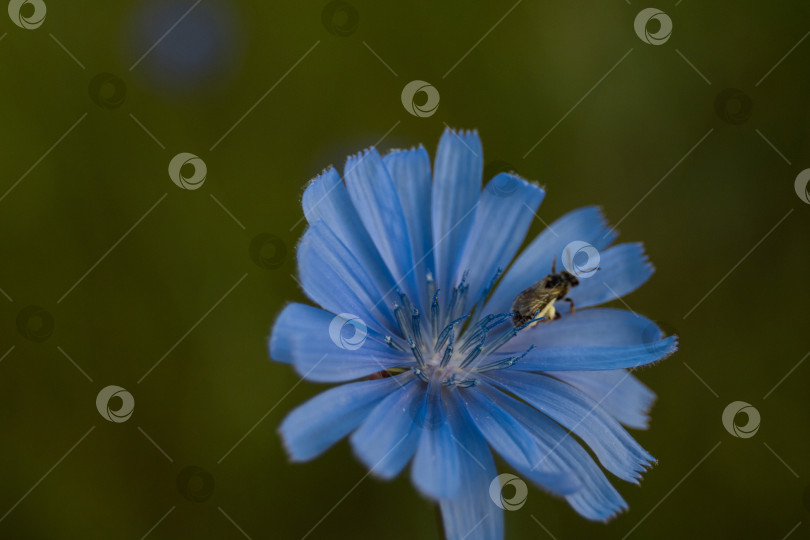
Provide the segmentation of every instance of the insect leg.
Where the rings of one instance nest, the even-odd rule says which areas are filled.
[[[575,307],[573,299],[572,299],[568,297],[564,298],[564,300],[570,303],[571,311],[572,316],[575,312]]]

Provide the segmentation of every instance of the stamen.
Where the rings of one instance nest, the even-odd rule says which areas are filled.
[[[403,292],[398,290],[397,293],[400,299],[402,306],[406,313],[408,312],[412,312],[413,307],[408,297]]]
[[[453,352],[453,346],[454,332],[449,333],[449,342],[446,348],[442,359],[440,363],[440,367],[446,367],[448,364]]]
[[[449,323],[442,331],[439,335],[436,344],[434,348],[434,352],[437,352],[443,348],[450,334],[453,329],[454,324],[463,320],[467,318],[470,315],[465,315]]]
[[[412,320],[412,327],[413,339],[416,344],[420,349],[424,346],[420,326],[420,315],[418,309],[413,309]]]
[[[471,312],[477,312],[482,309],[485,302],[490,293],[494,287],[497,281],[503,273],[503,267],[498,267],[495,273],[491,279],[489,283],[482,292],[478,301]]]
[[[466,300],[466,294],[469,288],[469,285],[465,283],[460,288],[459,299],[452,312],[451,313],[451,317],[456,318],[461,315],[465,308]]]
[[[439,331],[439,311],[438,298],[439,290],[436,290],[433,295],[431,306],[431,310],[430,314],[432,331],[434,340],[438,341]]]
[[[480,384],[480,380],[471,374],[510,367],[519,361],[534,347],[519,355],[492,361],[490,355],[505,345],[519,332],[543,319],[536,311],[530,321],[519,327],[510,324],[516,313],[487,314],[468,327],[463,322],[483,308],[487,298],[503,274],[503,268],[499,267],[480,296],[476,295],[476,303],[472,310],[462,315],[467,307],[467,294],[469,290],[468,271],[464,271],[457,285],[453,287],[449,300],[440,306],[434,275],[430,270],[426,274],[426,292],[430,301],[427,328],[422,328],[421,313],[423,306],[415,308],[403,292],[396,291],[400,298],[392,307],[401,336],[386,336],[385,341],[390,348],[407,352],[408,346],[417,364],[412,370],[417,378],[438,390],[441,386],[467,388]],[[429,350],[426,340],[432,341],[433,351]],[[490,362],[481,367],[481,362]],[[411,314],[409,321],[407,313]]]
[[[459,317],[461,312],[464,310],[466,293],[469,287],[466,282],[468,271],[464,271],[461,281],[458,286],[454,287],[448,309],[448,318],[455,319]]]
[[[422,381],[428,383],[429,379],[422,369],[417,368],[413,368],[413,371],[416,376]]]
[[[436,285],[433,274],[429,269],[426,275],[426,282],[427,298],[433,298],[437,291]]]
[[[504,345],[516,335],[518,330],[513,327],[507,330],[490,341],[481,352],[485,357],[498,350],[502,346]]]
[[[510,313],[501,314],[497,316],[495,321],[488,325],[486,329],[488,331],[494,328],[502,322],[513,317],[515,314],[514,312]]]
[[[460,347],[461,352],[465,352],[486,333],[500,324],[505,320],[510,318],[515,314],[511,313],[506,314],[498,314],[500,315],[491,314],[484,317],[477,325],[478,327],[468,336],[463,336],[463,343]]]
[[[516,328],[517,332],[521,331],[526,328],[537,322],[539,322],[545,319],[545,316],[541,317],[536,316],[540,313],[538,309],[534,314],[532,319],[521,326]]]
[[[391,336],[386,336],[385,339],[385,343],[391,348],[402,352],[406,352],[406,350],[400,345],[395,341],[393,340]]]
[[[511,357],[504,359],[490,363],[484,366],[475,368],[474,371],[481,373],[489,371],[511,367],[513,365],[518,361],[518,357]]]
[[[465,368],[468,366],[480,355],[487,337],[483,336],[479,345],[472,350],[462,362],[460,365],[460,368]]]
[[[403,311],[402,307],[397,304],[394,304],[394,312],[395,318],[399,327],[402,337],[407,340],[412,339],[409,331],[409,325],[406,316]]]
[[[493,288],[495,284],[502,274],[503,272],[503,267],[498,267],[495,273],[487,286],[483,291],[482,298],[486,298]]]
[[[414,357],[415,357],[420,368],[427,367],[425,362],[421,351],[416,345],[413,340],[410,340],[409,343],[411,351]]]
[[[531,351],[535,348],[532,344],[528,349],[519,356],[507,358],[493,362],[484,366],[475,368],[473,371],[480,373],[493,370],[507,368],[512,366],[521,360]]]
[[[476,328],[470,333],[462,337],[460,348],[460,352],[465,352],[476,342],[484,335],[486,325],[497,316],[493,314],[489,314],[483,318],[476,324]]]

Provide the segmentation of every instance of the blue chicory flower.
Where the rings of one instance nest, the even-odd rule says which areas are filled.
[[[441,139],[432,172],[426,149],[396,150],[382,158],[373,147],[348,159],[343,179],[332,167],[313,180],[303,194],[303,209],[309,225],[297,249],[300,281],[307,296],[323,309],[297,303],[287,305],[276,321],[270,340],[271,358],[291,364],[307,381],[341,383],[290,412],[280,429],[286,448],[295,462],[314,458],[348,435],[356,456],[377,476],[389,480],[411,463],[411,480],[421,493],[440,504],[447,538],[503,539],[503,502],[489,494],[498,477],[491,450],[497,452],[520,476],[565,499],[582,517],[605,521],[628,506],[601,469],[635,484],[654,460],[622,427],[645,428],[654,394],[628,370],[660,360],[676,350],[676,337],[665,337],[653,321],[626,310],[593,307],[634,291],[654,273],[640,243],[612,244],[615,237],[597,207],[580,207],[552,223],[515,258],[546,191],[510,173],[497,174],[482,191],[482,147],[477,133],[446,130]],[[574,304],[555,302],[558,318],[513,325],[512,303],[518,294],[552,272],[555,261],[582,277],[567,295]],[[584,246],[599,258],[593,268],[578,267],[566,247]],[[598,464],[579,441],[590,447]]]

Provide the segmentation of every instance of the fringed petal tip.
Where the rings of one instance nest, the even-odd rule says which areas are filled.
[[[653,353],[657,356],[656,360],[640,365],[629,368],[633,372],[656,364],[670,357],[678,350],[679,342],[679,336],[675,335],[663,337],[656,341],[647,343],[645,345],[651,353]]]
[[[641,270],[640,274],[642,281],[631,290],[619,296],[624,296],[631,293],[645,283],[654,273],[656,269],[650,258],[650,257],[646,250],[643,242],[629,242],[620,244],[610,249],[615,249],[621,247],[625,250],[631,251],[636,249],[636,260],[632,262],[636,267],[636,271]]]
[[[474,137],[479,138],[478,130],[475,128],[470,129],[458,128],[453,128],[448,125],[443,132],[442,137],[449,134],[458,136],[469,137]]]
[[[644,246],[643,242],[637,242],[636,244],[640,248],[642,255],[641,257],[642,265],[649,271],[650,275],[654,273],[656,269],[649,256]]]
[[[651,412],[657,396],[653,395],[648,402],[639,407],[637,413],[637,417],[634,422],[630,423],[626,421],[620,420],[621,423],[627,427],[637,430],[644,431],[650,429],[651,417]]]
[[[359,163],[364,159],[370,155],[375,156],[381,159],[381,157],[375,146],[372,145],[358,152],[347,157],[344,167],[344,177]]]
[[[426,150],[422,143],[417,144],[419,145],[415,145],[408,148],[390,148],[386,153],[384,157],[386,157],[392,154],[407,152],[422,151],[426,152]]]
[[[648,458],[639,462],[639,466],[627,477],[621,478],[631,484],[640,485],[643,478],[643,473],[645,473],[651,469],[657,464],[657,460],[651,455],[647,454]]]
[[[599,226],[599,230],[605,230],[606,232],[603,238],[608,246],[611,244],[618,238],[620,231],[615,226],[611,227],[610,223],[606,216],[603,208],[597,205],[593,205],[586,208],[591,208],[595,213],[597,217]]]
[[[597,519],[591,519],[594,521],[607,524],[611,521],[629,510],[629,505],[623,501],[623,504],[609,510],[604,515],[604,516]]]
[[[340,176],[334,165],[330,164],[304,184],[299,196],[299,200],[303,209],[305,218],[309,219],[313,217],[310,213],[312,208],[321,202],[324,196],[318,188],[320,183],[325,181],[326,178],[334,175],[340,180]],[[313,194],[315,194],[316,200],[312,200]],[[328,193],[331,188],[324,189]]]
[[[542,185],[538,182],[528,179],[513,171],[502,171],[489,178],[483,178],[487,183],[484,189],[491,189],[500,185],[506,184],[510,186],[513,192],[520,188],[532,187],[540,190],[545,196],[546,190],[546,186]],[[498,177],[502,177],[500,181]]]
[[[615,246],[613,249],[620,247],[629,251],[635,250],[636,259],[634,263],[644,270],[647,276],[644,282],[655,272],[655,267],[650,258],[646,250],[643,242],[628,242]],[[642,283],[635,288],[640,287]]]
[[[448,126],[444,131],[440,139],[436,156],[437,167],[442,158],[442,149],[444,146],[444,152],[450,152],[444,157],[464,155],[468,153],[472,153],[480,169],[476,172],[479,176],[483,171],[483,146],[477,130],[473,129],[453,129]]]
[[[305,183],[302,192],[306,192],[309,187],[318,181],[325,176],[337,172],[336,168],[333,164],[329,164],[322,169],[321,172],[312,177],[309,181]]]

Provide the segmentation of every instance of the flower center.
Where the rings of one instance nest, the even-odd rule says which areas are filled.
[[[460,284],[454,287],[446,310],[441,310],[439,304],[439,294],[432,276],[429,272],[427,278],[428,292],[432,298],[429,317],[430,326],[423,331],[421,314],[411,303],[404,293],[399,293],[401,304],[394,304],[394,313],[402,340],[406,343],[406,347],[390,336],[386,336],[386,343],[391,347],[401,351],[410,351],[416,360],[417,366],[412,368],[416,376],[425,382],[437,382],[447,386],[469,387],[477,384],[477,373],[510,367],[526,355],[533,346],[518,356],[491,358],[493,354],[522,330],[537,322],[537,318],[517,328],[512,323],[513,313],[488,314],[473,324],[466,326],[467,320],[482,302],[469,313],[463,314],[468,287],[465,274]]]

